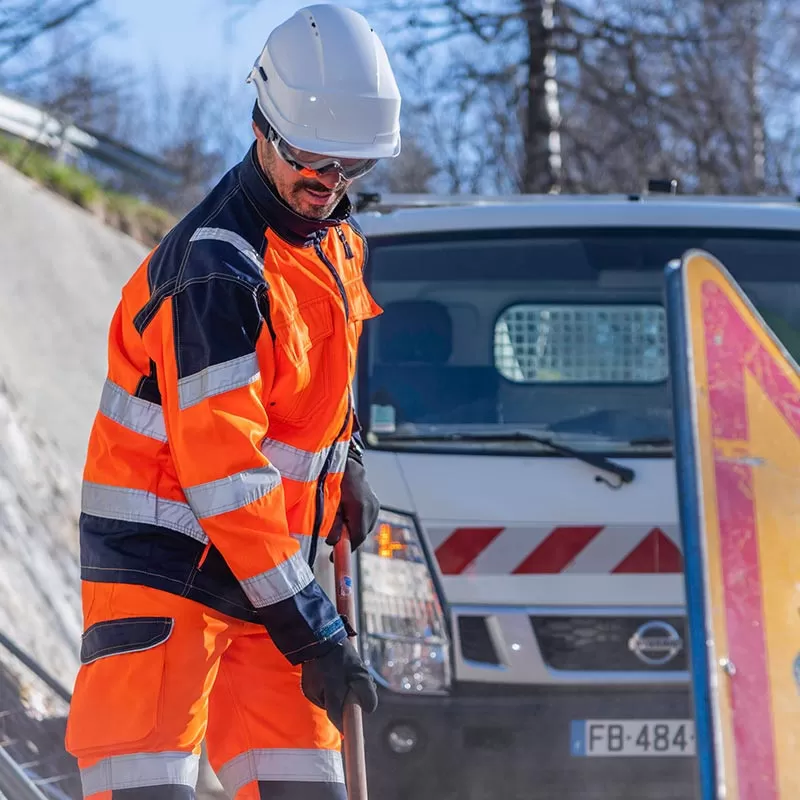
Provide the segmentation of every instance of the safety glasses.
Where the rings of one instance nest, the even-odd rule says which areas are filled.
[[[319,174],[326,174],[337,170],[346,180],[354,180],[366,174],[376,166],[377,159],[352,159],[327,156],[297,149],[290,145],[274,133],[269,139],[280,157],[298,171],[307,170]]]

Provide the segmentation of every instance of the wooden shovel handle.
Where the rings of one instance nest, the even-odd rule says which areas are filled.
[[[362,713],[362,709],[357,703],[348,701],[343,712],[343,754],[348,800],[368,800],[367,777]],[[354,627],[356,626],[354,587],[352,576],[352,556],[349,536],[346,527],[334,548],[334,566],[336,605],[339,614],[347,617]]]

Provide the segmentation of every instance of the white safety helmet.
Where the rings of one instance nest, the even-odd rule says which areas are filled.
[[[246,81],[255,85],[257,96],[254,117],[260,128],[266,122],[275,135],[297,151],[346,159],[373,160],[398,156],[401,144],[399,119],[401,100],[399,90],[386,52],[379,38],[364,17],[356,11],[328,4],[318,4],[304,8],[273,30]]]

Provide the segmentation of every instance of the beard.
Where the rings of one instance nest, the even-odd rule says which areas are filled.
[[[268,181],[283,202],[297,214],[315,220],[328,218],[346,193],[349,183],[340,176],[335,186],[331,188],[312,177],[301,176],[289,168],[284,167],[273,147],[264,138],[258,138],[257,145],[260,163]],[[330,200],[324,204],[312,203],[305,189],[330,194]]]
[[[292,206],[303,215],[315,219],[323,219],[329,216],[339,203],[345,193],[347,186],[341,180],[333,189],[315,180],[301,179],[296,183],[291,192],[292,200]],[[322,193],[330,195],[330,200],[323,205],[310,202],[305,190]]]

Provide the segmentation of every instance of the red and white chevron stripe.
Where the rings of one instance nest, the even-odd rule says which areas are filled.
[[[447,576],[480,574],[487,575],[534,575],[563,573],[578,574],[673,574],[682,572],[683,566],[679,530],[666,526],[662,527],[585,525],[550,528],[484,527],[427,528],[442,574]]]

